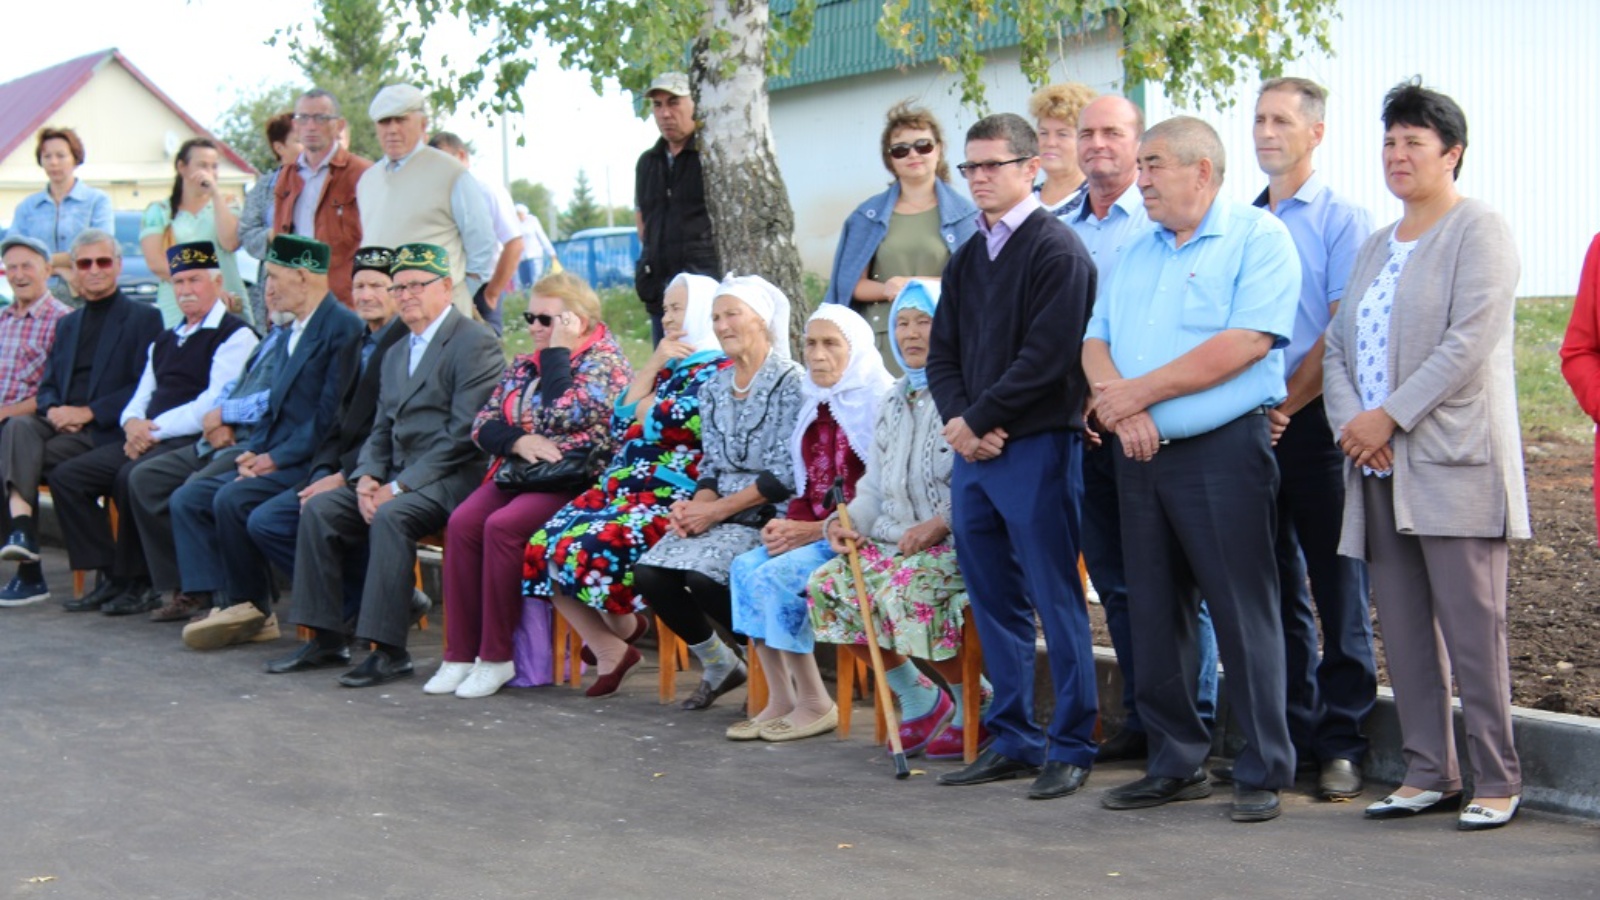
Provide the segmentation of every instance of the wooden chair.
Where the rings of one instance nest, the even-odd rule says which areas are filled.
[[[655,622],[659,660],[658,691],[660,702],[664,705],[672,703],[675,698],[677,673],[689,669],[689,653],[687,645],[657,616]]]
[[[976,759],[978,752],[979,727],[981,723],[981,677],[983,666],[982,651],[971,615],[967,615],[963,625],[961,646],[956,658],[962,671],[962,717],[964,761],[969,763]],[[838,649],[836,702],[839,708],[839,723],[838,732],[840,739],[848,738],[853,703],[859,687],[860,696],[864,698],[872,682],[868,666],[847,647],[840,645]],[[882,703],[893,701],[873,693],[875,721],[874,744],[886,742],[887,732]]]
[[[583,665],[581,655],[584,645],[583,640],[575,628],[552,606],[551,630],[552,634],[552,661],[554,685],[569,684],[573,689],[581,686]]]

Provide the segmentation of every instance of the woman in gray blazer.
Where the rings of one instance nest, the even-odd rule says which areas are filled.
[[[1453,100],[1412,81],[1396,86],[1385,98],[1383,161],[1388,188],[1405,204],[1401,220],[1374,233],[1362,247],[1348,281],[1352,291],[1327,333],[1325,403],[1347,461],[1347,496],[1340,553],[1367,560],[1402,732],[1406,774],[1399,789],[1366,809],[1368,818],[1406,817],[1459,798],[1462,785],[1452,729],[1451,675],[1460,687],[1473,780],[1473,797],[1457,821],[1462,830],[1496,828],[1509,822],[1517,808],[1522,782],[1512,735],[1506,623],[1507,539],[1530,537],[1512,359],[1514,295],[1520,265],[1506,221],[1482,202],[1460,196],[1455,183],[1467,142],[1466,118]]]

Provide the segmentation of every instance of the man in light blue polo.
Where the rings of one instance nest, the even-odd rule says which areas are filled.
[[[1125,247],[1155,227],[1147,215],[1136,181],[1138,145],[1145,126],[1141,109],[1123,97],[1107,95],[1090,102],[1080,113],[1076,145],[1079,169],[1086,175],[1088,190],[1084,202],[1064,220],[1081,238],[1097,266],[1099,291],[1103,294]],[[1083,455],[1084,498],[1081,525],[1083,558],[1101,603],[1122,678],[1124,719],[1120,731],[1099,745],[1096,762],[1144,759],[1148,751],[1147,735],[1137,708],[1137,670],[1134,662],[1114,458],[1121,453],[1107,440],[1087,444]],[[1214,719],[1217,684],[1216,645],[1209,614],[1202,603],[1198,625],[1200,656],[1196,701],[1202,720],[1209,724]]]
[[[1284,353],[1288,396],[1277,409],[1289,423],[1275,448],[1279,469],[1277,554],[1286,654],[1288,722],[1298,759],[1319,766],[1319,793],[1327,799],[1350,799],[1363,791],[1361,767],[1368,743],[1362,724],[1375,703],[1377,683],[1364,562],[1337,555],[1344,503],[1344,463],[1322,405],[1323,334],[1337,309],[1355,256],[1372,228],[1367,212],[1332,192],[1314,170],[1313,153],[1323,137],[1326,93],[1318,84],[1302,78],[1277,78],[1262,83],[1256,106],[1253,132],[1257,162],[1270,181],[1254,205],[1272,211],[1286,226],[1295,242],[1302,269],[1302,287],[1292,337]],[[1317,620],[1322,626],[1320,662]]]
[[[1286,398],[1282,353],[1292,331],[1302,275],[1293,242],[1282,223],[1256,207],[1217,200],[1225,168],[1225,152],[1213,128],[1198,119],[1177,116],[1147,130],[1138,151],[1139,185],[1148,215],[1159,227],[1126,247],[1087,327],[1082,357],[1091,388],[1091,407],[1125,456],[1117,468],[1133,633],[1138,705],[1150,738],[1147,776],[1106,793],[1104,806],[1127,810],[1210,796],[1211,787],[1202,768],[1212,741],[1191,692],[1199,666],[1196,619],[1202,595],[1211,607],[1232,711],[1247,741],[1234,764],[1233,820],[1251,822],[1273,819],[1280,813],[1278,791],[1293,784],[1295,761],[1285,715],[1285,678],[1278,582],[1274,553],[1278,475],[1266,412]]]

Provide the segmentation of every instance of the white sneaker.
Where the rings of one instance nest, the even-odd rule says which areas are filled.
[[[424,693],[436,695],[453,694],[474,669],[474,664],[470,663],[445,661],[424,686]]]
[[[465,680],[455,689],[455,695],[460,698],[474,699],[487,697],[496,693],[515,676],[515,665],[512,661],[496,662],[487,662],[480,659]]]

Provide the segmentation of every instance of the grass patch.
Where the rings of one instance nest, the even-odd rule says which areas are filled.
[[[1594,425],[1581,410],[1561,374],[1559,351],[1574,302],[1573,297],[1538,297],[1518,299],[1516,310],[1515,355],[1519,413],[1525,441],[1538,441],[1562,438],[1581,441],[1593,434]]]

